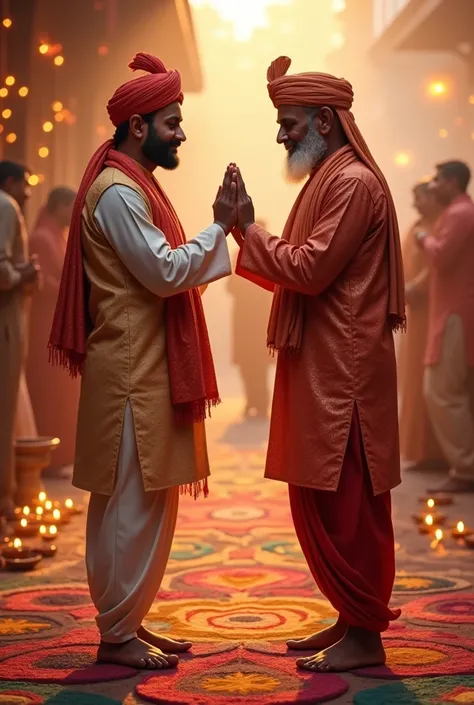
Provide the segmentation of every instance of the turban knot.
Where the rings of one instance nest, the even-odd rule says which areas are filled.
[[[276,108],[282,105],[294,105],[307,107],[330,106],[338,110],[351,111],[354,96],[351,84],[344,79],[339,79],[329,74],[319,73],[305,73],[286,75],[291,63],[291,58],[281,56],[272,62],[267,72],[268,90],[271,100]]]
[[[157,111],[176,101],[183,102],[183,94],[181,88],[181,74],[175,69],[167,70],[161,60],[147,53],[138,53],[128,67],[134,71],[141,70],[148,73],[138,78],[128,81],[117,89],[107,105],[107,111],[112,122],[116,127],[129,119],[132,115],[137,114],[143,115]]]

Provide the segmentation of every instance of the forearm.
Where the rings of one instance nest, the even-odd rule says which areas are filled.
[[[168,297],[194,288],[205,287],[210,283],[231,274],[231,265],[225,233],[220,226],[213,224],[201,232],[194,238],[175,250],[168,249],[164,261],[156,263],[160,270],[160,279],[158,295],[162,297]]]
[[[246,232],[244,242],[239,257],[239,265],[249,273],[271,283],[296,292],[309,295],[316,295],[320,290],[314,276],[314,265],[301,247],[297,248],[285,240],[272,235],[257,225],[252,225]],[[262,285],[264,289],[269,287]]]
[[[108,189],[100,199],[95,212],[95,217],[105,236],[127,269],[143,286],[159,297],[166,298],[194,288],[201,287],[230,274],[231,267],[225,234],[220,226],[213,224],[191,240],[175,249],[171,248],[165,233],[153,224],[146,206],[140,195],[127,187],[115,186]]]

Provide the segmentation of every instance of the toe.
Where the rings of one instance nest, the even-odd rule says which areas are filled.
[[[172,654],[165,656],[167,663],[170,667],[174,667],[178,664],[179,660],[177,655],[173,654]]]
[[[187,651],[192,647],[192,642],[191,642],[184,640],[178,640],[175,645],[174,647],[178,652],[182,652]]]
[[[297,667],[303,669],[307,669],[305,670],[311,669],[311,663],[312,659],[310,658],[299,658],[301,659],[297,659],[296,663]]]
[[[330,670],[330,665],[327,661],[323,660],[315,662],[316,669],[314,670],[318,670],[320,672],[326,672]]]
[[[157,663],[155,659],[151,657],[150,657],[146,659],[146,665],[147,669],[153,670],[160,667]]]

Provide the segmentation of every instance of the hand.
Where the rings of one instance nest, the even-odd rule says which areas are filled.
[[[237,215],[237,206],[236,193],[237,189],[236,182],[236,176],[231,165],[226,170],[222,186],[220,186],[213,206],[214,218],[214,222],[220,226],[227,235],[232,229],[236,223]]]
[[[255,214],[252,199],[248,196],[242,176],[238,167],[234,167],[234,173],[236,174],[237,186],[237,217],[238,227],[244,235],[247,229],[247,228],[255,222]]]
[[[32,256],[30,260],[22,264],[16,266],[17,271],[19,271],[21,275],[22,279],[22,284],[26,285],[36,283],[39,277],[40,272],[40,268],[37,256]]]

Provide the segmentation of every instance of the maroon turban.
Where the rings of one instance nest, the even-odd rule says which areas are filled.
[[[294,105],[306,107],[319,106],[331,106],[337,110],[350,111],[352,106],[354,96],[351,84],[344,79],[323,73],[305,73],[285,75],[291,64],[291,59],[287,57],[280,57],[272,63],[267,72],[268,89],[271,100],[276,108],[282,105]]]
[[[174,102],[183,103],[183,94],[181,88],[181,75],[176,69],[167,70],[161,60],[147,53],[138,53],[128,67],[134,71],[141,70],[148,73],[136,79],[129,80],[117,89],[107,105],[107,111],[112,122],[116,127],[129,119],[133,114],[145,115],[161,109]]]

